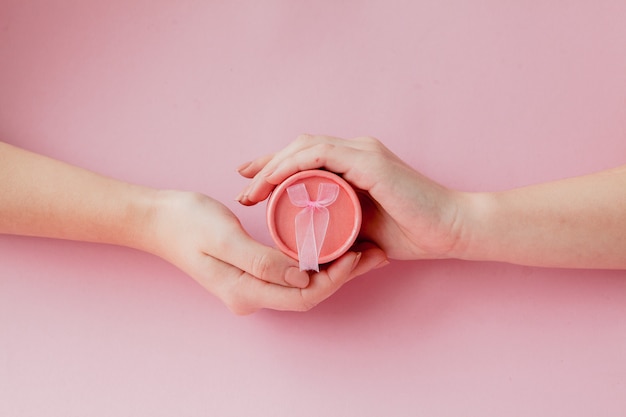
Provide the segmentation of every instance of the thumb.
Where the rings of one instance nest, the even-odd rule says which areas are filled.
[[[307,272],[299,270],[298,262],[280,251],[260,243],[248,235],[245,231],[241,230],[240,233],[232,233],[228,239],[217,249],[217,253],[212,255],[240,269],[261,280],[268,282],[290,287],[305,288],[309,285],[309,276]]]

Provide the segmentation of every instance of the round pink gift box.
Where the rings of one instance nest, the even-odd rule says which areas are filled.
[[[311,200],[317,200],[319,183],[333,183],[339,185],[339,193],[336,200],[327,207],[329,214],[329,221],[326,235],[321,248],[319,259],[319,264],[324,264],[336,259],[346,252],[354,243],[360,230],[362,218],[361,207],[356,193],[350,184],[334,173],[322,170],[309,170],[296,173],[277,186],[270,196],[267,206],[267,222],[271,236],[279,249],[297,261],[298,257],[295,228],[295,218],[303,209],[294,205],[288,196],[287,188],[300,183],[304,184]]]

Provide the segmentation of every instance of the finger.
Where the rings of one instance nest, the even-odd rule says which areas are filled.
[[[261,308],[285,311],[308,311],[332,295],[347,282],[353,278],[379,265],[386,257],[379,248],[372,245],[362,252],[348,252],[322,272],[315,274],[309,287],[305,289],[292,288],[270,283],[257,279],[251,275],[221,261],[207,256],[207,261],[213,274],[219,274],[223,281],[220,286],[208,279],[197,280],[221,299],[231,311],[239,315],[251,314]]]
[[[323,145],[338,146],[346,140],[336,138],[323,136],[301,135],[286,147],[277,153],[259,170],[256,173],[252,180],[244,190],[242,190],[236,198],[241,204],[249,206],[264,200],[272,192],[276,185],[286,178],[281,176],[273,181],[268,181],[268,177],[272,174],[281,163],[288,161],[300,152],[313,146]],[[298,171],[297,169],[290,172],[294,173]]]
[[[302,298],[302,303],[306,310],[310,309],[329,297],[356,275],[351,274],[357,267],[364,253],[351,251],[343,255],[319,273],[313,274],[310,285],[305,289],[301,290]]]
[[[299,171],[312,169],[323,168],[338,174],[348,175],[354,166],[354,162],[362,158],[362,155],[368,155],[364,151],[348,146],[339,145],[330,143],[320,143],[301,150],[276,163],[272,171],[265,176],[265,180],[270,183],[278,184],[291,175]]]
[[[389,150],[378,140],[371,137],[361,137],[353,139],[346,139],[324,136],[311,136],[303,135],[304,139],[299,139],[294,142],[293,147],[289,147],[278,153],[269,161],[264,169],[263,177],[271,183],[278,184],[286,177],[294,173],[294,168],[298,170],[325,168],[335,173],[348,174],[353,163],[358,155],[370,155],[381,154]]]
[[[275,154],[274,156],[257,175],[264,177],[266,177],[283,161],[290,158],[293,155],[305,149],[321,144],[328,144],[336,146],[352,146],[354,145],[353,141],[330,136],[304,134],[301,135],[284,148]]]
[[[388,262],[385,253],[379,248],[373,244],[370,243],[360,246],[359,251],[350,251],[329,265],[326,269],[314,274],[311,278],[311,284],[305,289],[301,290],[302,296],[302,304],[307,310],[317,305],[338,291],[341,287],[354,278],[380,266]]]
[[[245,189],[241,191],[235,199],[237,201],[243,205],[250,206],[256,204],[269,196],[269,195],[277,185],[266,182],[265,178],[257,174]],[[251,193],[255,193],[252,195],[258,195],[263,197],[261,198],[257,197],[251,198]]]
[[[265,165],[257,171],[251,182],[235,199],[244,205],[253,205],[267,198],[275,186],[294,173],[305,169],[326,168],[334,172],[343,173],[349,169],[346,159],[354,159],[344,152],[366,151],[379,142],[367,137],[348,140],[329,136],[301,135],[286,147],[275,154],[269,161],[264,158],[260,158]],[[333,156],[332,160],[328,160],[328,156]],[[300,153],[304,155],[297,158]]]
[[[196,282],[222,301],[232,312],[238,315],[245,315],[253,313],[259,309],[259,305],[239,296],[240,292],[238,288],[246,285],[247,280],[255,280],[252,276],[229,264],[213,257],[207,254],[201,254],[201,259],[196,269],[188,272]],[[260,284],[263,281],[257,280]]]
[[[276,185],[297,172],[305,170],[323,168],[340,175],[358,189],[367,190],[373,186],[374,180],[370,169],[360,169],[363,167],[372,168],[374,154],[347,146],[339,146],[328,143],[320,143],[297,152],[282,160],[266,177],[256,176],[245,191],[243,200],[249,205],[257,203],[267,198]]]
[[[268,154],[241,165],[237,169],[238,173],[243,176],[247,178],[252,178],[270,161],[271,161],[275,154]]]
[[[348,252],[332,264],[327,270],[314,274],[311,285],[305,289],[291,288],[264,282],[247,275],[242,275],[240,280],[223,292],[221,297],[227,304],[231,310],[238,314],[248,314],[262,308],[284,311],[308,311],[337,291],[341,286],[351,278],[350,274],[353,268],[358,262],[362,255],[354,252]]]
[[[372,243],[368,242],[363,242],[353,249],[362,253],[361,259],[351,273],[351,280],[355,277],[385,266],[389,264],[388,258],[384,251]]]
[[[304,288],[309,285],[309,275],[304,271],[300,271],[296,261],[278,250],[262,244],[253,239],[242,229],[238,227],[230,231],[227,238],[221,240],[218,246],[213,248],[211,255],[248,273],[261,280],[285,286]]]
[[[301,289],[288,287],[260,280],[248,273],[228,263],[207,254],[203,254],[199,269],[191,272],[192,277],[202,286],[218,298],[234,313],[238,315],[247,315],[255,312],[262,308],[278,310],[301,311],[305,309],[302,302]]]

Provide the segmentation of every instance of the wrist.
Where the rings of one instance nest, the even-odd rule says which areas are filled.
[[[450,253],[451,258],[466,260],[487,260],[491,259],[489,244],[493,239],[489,236],[493,222],[494,214],[497,208],[497,200],[494,193],[476,192],[464,192],[459,194],[457,199],[456,238],[456,242]]]
[[[135,228],[136,232],[135,237],[129,246],[158,256],[163,257],[166,252],[165,244],[168,240],[169,228],[174,223],[176,207],[181,195],[186,194],[180,191],[168,190],[145,190],[144,192],[137,195],[133,203],[134,219]]]
[[[129,184],[125,196],[126,198],[122,199],[121,214],[118,224],[111,224],[111,235],[112,239],[109,243],[125,246],[148,252],[153,252],[155,237],[155,229],[160,205],[161,195],[161,191],[154,189]]]
[[[203,227],[203,222],[211,220],[211,216],[205,217],[208,203],[213,201],[209,198],[199,193],[175,190],[154,190],[147,200],[147,204],[142,210],[144,219],[137,248],[160,257],[176,265],[180,264],[189,253],[190,246],[196,243],[194,239],[198,227]],[[190,222],[197,218],[201,216],[194,226],[190,228]]]

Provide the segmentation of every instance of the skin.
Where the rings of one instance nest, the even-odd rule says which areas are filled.
[[[127,246],[154,254],[174,264],[223,301],[230,310],[237,314],[249,314],[262,308],[299,311],[309,310],[332,294],[352,278],[387,263],[386,255],[373,244],[364,243],[315,274],[299,271],[297,262],[277,250],[258,243],[248,235],[232,212],[218,201],[198,193],[152,189],[119,181],[0,142],[0,233],[66,239]]]
[[[447,188],[433,181],[406,164],[375,138],[365,137],[348,140],[325,136],[303,135],[281,151],[255,160],[240,167],[240,173],[253,181],[236,197],[243,205],[253,205],[267,198],[272,189],[290,175],[300,170],[324,168],[339,174],[362,193],[364,213],[362,238],[373,242],[385,251],[391,259],[428,259],[455,258],[467,260],[500,261],[533,266],[608,269],[626,269],[626,166],[584,176],[508,190],[503,192],[463,192]]]

